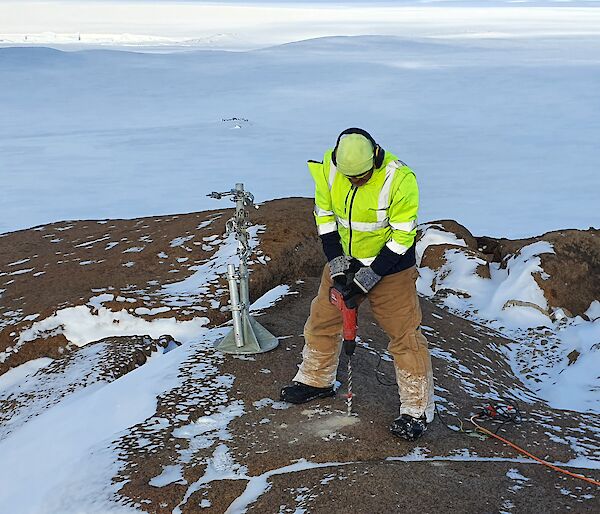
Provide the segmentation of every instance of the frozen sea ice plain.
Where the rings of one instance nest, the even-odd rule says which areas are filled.
[[[70,42],[41,32],[42,15],[18,23],[5,15],[0,30],[6,48],[0,49],[0,106],[9,122],[0,129],[0,169],[3,176],[1,233],[63,219],[132,217],[144,215],[199,211],[215,206],[204,194],[243,181],[260,201],[283,196],[311,196],[313,187],[304,161],[319,158],[343,128],[359,125],[370,130],[383,147],[395,152],[416,171],[421,189],[421,220],[454,218],[476,233],[517,238],[560,228],[586,228],[600,221],[595,204],[600,126],[594,113],[600,110],[600,10],[595,8],[531,7],[375,7],[367,10],[355,5],[342,10],[330,5],[302,7],[283,20],[293,7],[268,4],[260,9],[236,4],[230,7],[250,16],[242,27],[239,16],[222,17],[228,6],[213,6],[212,19],[222,20],[212,30],[236,30],[236,45],[199,39],[184,45],[173,20],[188,8],[184,30],[210,36],[196,14],[201,6],[194,2],[182,5],[156,4],[165,15],[159,23],[147,25],[153,37],[176,37],[163,46],[140,39]],[[92,11],[106,21],[105,31],[128,33],[126,17],[107,13],[106,6],[93,1],[89,11],[74,9],[84,29]],[[60,51],[11,40],[6,32],[18,30],[41,33],[38,44],[76,51]],[[47,21],[57,35],[76,29],[50,14]],[[117,12],[157,13],[125,1]],[[319,23],[328,8],[337,14],[335,25]]]

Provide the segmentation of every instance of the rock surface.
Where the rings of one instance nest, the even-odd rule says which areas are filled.
[[[324,261],[313,224],[310,199],[288,199],[268,202],[251,214],[261,243],[252,253],[251,292],[252,299],[283,283],[292,289],[274,306],[257,315],[258,322],[281,339],[277,350],[254,356],[233,356],[214,351],[209,340],[176,346],[170,337],[106,337],[78,347],[61,333],[41,332],[32,340],[20,340],[20,334],[62,309],[86,305],[92,315],[103,307],[149,320],[171,317],[183,322],[202,315],[213,328],[229,319],[225,281],[218,272],[196,293],[178,290],[180,303],[172,303],[174,289],[163,289],[208,268],[217,270],[225,225],[231,210],[100,223],[91,221],[59,223],[0,237],[0,329],[1,372],[41,356],[56,359],[20,386],[0,393],[0,443],[30,420],[87,388],[106,387],[145,368],[156,355],[177,356],[177,383],[157,396],[155,413],[117,436],[110,444],[118,456],[120,470],[111,478],[119,489],[113,501],[148,513],[247,512],[416,512],[592,512],[598,509],[598,487],[562,476],[525,458],[501,443],[451,431],[445,424],[457,427],[492,398],[517,398],[524,411],[522,424],[500,427],[500,434],[554,462],[598,462],[600,415],[552,409],[537,398],[514,376],[505,348],[513,343],[491,329],[453,315],[434,301],[422,299],[423,331],[430,343],[436,380],[436,399],[440,412],[420,442],[408,443],[392,437],[386,427],[398,413],[398,399],[385,335],[377,325],[366,302],[361,308],[359,323],[360,344],[353,362],[354,416],[345,416],[346,356],[342,356],[338,376],[342,386],[336,398],[296,407],[278,402],[279,389],[290,381],[301,358],[302,332]],[[527,243],[473,238],[464,227],[445,221],[437,222],[466,242],[466,247],[428,248],[423,261],[440,270],[448,250],[468,251],[474,258],[501,259]],[[580,234],[576,248],[588,248],[581,260],[593,271],[597,233]],[[576,251],[554,242],[557,256],[581,257]],[[600,480],[598,467],[591,469],[568,468]],[[597,283],[591,283],[584,294],[595,294]],[[568,301],[585,303],[581,296],[565,297]],[[100,307],[98,295],[108,295]]]

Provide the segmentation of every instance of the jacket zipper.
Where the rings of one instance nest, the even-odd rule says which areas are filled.
[[[348,198],[350,194],[353,190],[354,186],[352,184],[345,198],[345,208],[344,213],[346,214],[348,210]]]
[[[358,190],[358,187],[354,188],[354,186],[352,186],[351,190],[354,189],[350,202],[349,212],[348,216],[349,224],[349,256],[352,256],[352,234],[353,236],[352,227],[352,210],[354,199]]]

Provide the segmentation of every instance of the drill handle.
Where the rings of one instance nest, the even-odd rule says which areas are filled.
[[[357,308],[349,308],[346,304],[340,291],[333,286],[330,290],[330,302],[341,312],[342,318],[342,331],[344,351],[347,356],[351,356],[354,354],[356,346],[357,326]]]

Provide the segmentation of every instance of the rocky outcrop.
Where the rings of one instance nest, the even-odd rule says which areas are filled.
[[[480,261],[475,273],[482,278],[490,278],[489,264],[493,263],[505,270],[509,258],[518,254],[524,247],[540,241],[548,242],[552,247],[554,253],[541,253],[540,257],[542,271],[533,275],[536,282],[543,292],[548,304],[548,309],[536,305],[543,312],[547,313],[553,309],[561,308],[568,315],[581,315],[585,317],[585,312],[593,301],[600,299],[600,230],[592,228],[588,230],[565,230],[549,232],[537,237],[515,240],[486,237],[475,237],[463,226],[452,220],[440,220],[423,225],[426,230],[440,230],[452,236],[448,241],[441,240],[426,247],[421,258],[421,266],[439,272],[448,261],[448,250],[458,251],[469,257]],[[418,236],[423,239],[423,229]]]
[[[29,419],[42,413],[75,392],[99,383],[106,383],[114,381],[146,363],[147,359],[156,352],[165,352],[179,345],[168,335],[155,339],[145,336],[113,337],[99,340],[82,348],[76,348],[63,354],[41,369],[24,384],[15,389],[0,390],[0,440],[23,424]]]
[[[165,294],[164,287],[191,277],[203,265],[209,268],[208,283],[198,284],[197,294],[188,291],[180,306],[151,316],[139,314],[143,318],[174,317],[179,321],[190,320],[200,313],[216,325],[228,320],[225,271],[211,271],[226,262],[215,257],[224,239],[225,223],[233,214],[233,208],[188,214],[161,216],[128,220],[60,222],[4,235],[0,248],[0,275],[6,278],[0,290],[0,375],[11,368],[40,357],[58,358],[74,349],[61,334],[47,334],[32,344],[19,342],[19,336],[35,322],[52,316],[57,310],[84,304],[92,297],[110,293],[115,299],[104,303],[105,307],[118,311],[124,309],[132,313],[139,309],[150,311],[164,307]],[[250,295],[254,300],[276,285],[290,282],[303,273],[319,273],[325,261],[314,225],[312,200],[303,197],[266,202],[250,212],[250,221],[257,228],[259,247],[251,256]]]
[[[546,275],[543,277],[539,274],[535,276],[536,282],[543,291],[550,307],[567,309],[573,315],[583,315],[593,301],[600,299],[600,230],[592,228],[586,230],[566,230],[554,231],[532,238],[514,240],[483,237],[477,238],[478,244],[493,262],[504,263],[509,256],[516,253],[522,248],[537,241],[547,241],[552,245],[554,252],[540,255],[542,267]]]

